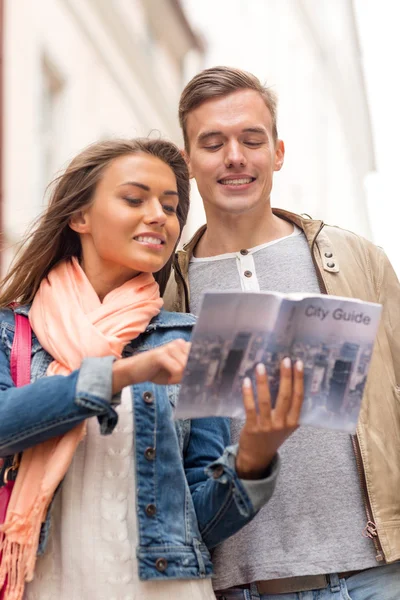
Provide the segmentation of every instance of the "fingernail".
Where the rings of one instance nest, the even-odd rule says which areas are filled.
[[[289,357],[285,357],[282,362],[284,367],[286,368],[290,368],[291,366],[291,359]]]
[[[242,383],[243,387],[247,388],[251,388],[251,381],[249,377],[246,377],[244,378]]]
[[[262,363],[258,363],[256,366],[256,370],[257,374],[261,375],[265,375],[266,373],[266,368],[264,364]]]
[[[297,360],[295,364],[296,369],[300,372],[302,372],[304,368],[304,366],[303,361],[299,360]]]

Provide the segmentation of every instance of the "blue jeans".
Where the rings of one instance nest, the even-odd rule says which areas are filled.
[[[339,579],[336,574],[330,576],[330,585],[325,589],[295,593],[271,595],[267,594],[260,595],[257,591],[256,587],[253,583],[251,591],[233,588],[222,595],[217,595],[217,600],[400,600],[400,563],[370,569],[345,579]]]

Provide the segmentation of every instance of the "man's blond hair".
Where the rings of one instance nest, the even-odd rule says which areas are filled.
[[[187,133],[187,120],[189,113],[206,101],[215,98],[221,97],[237,91],[249,89],[257,91],[264,101],[271,114],[272,120],[272,131],[275,141],[278,137],[277,128],[277,98],[275,93],[260,82],[258,78],[252,74],[239,69],[223,66],[217,66],[202,71],[192,78],[182,92],[179,104],[179,120],[182,130],[184,139],[185,149],[189,152],[189,143]]]

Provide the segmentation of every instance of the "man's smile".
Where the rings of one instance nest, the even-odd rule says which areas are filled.
[[[251,176],[245,175],[230,175],[220,179],[219,178],[218,183],[226,187],[232,188],[232,187],[236,188],[240,188],[242,189],[246,188],[256,180],[256,178]]]

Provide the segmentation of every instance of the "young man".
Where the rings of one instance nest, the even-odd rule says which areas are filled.
[[[325,293],[358,298],[383,304],[383,314],[371,366],[356,436],[311,428],[300,428],[281,448],[282,468],[274,497],[250,525],[216,549],[213,557],[216,572],[215,587],[218,598],[285,600],[400,600],[400,532],[400,289],[398,280],[383,251],[364,239],[346,231],[281,210],[271,210],[270,198],[274,172],[281,169],[284,159],[284,144],[277,136],[275,96],[251,74],[227,67],[217,67],[204,71],[193,78],[182,93],[179,110],[188,164],[204,202],[207,222],[176,257],[174,277],[170,280],[166,295],[166,306],[173,310],[197,312],[202,291],[206,288]],[[233,442],[237,440],[242,423],[234,420],[231,427]]]

